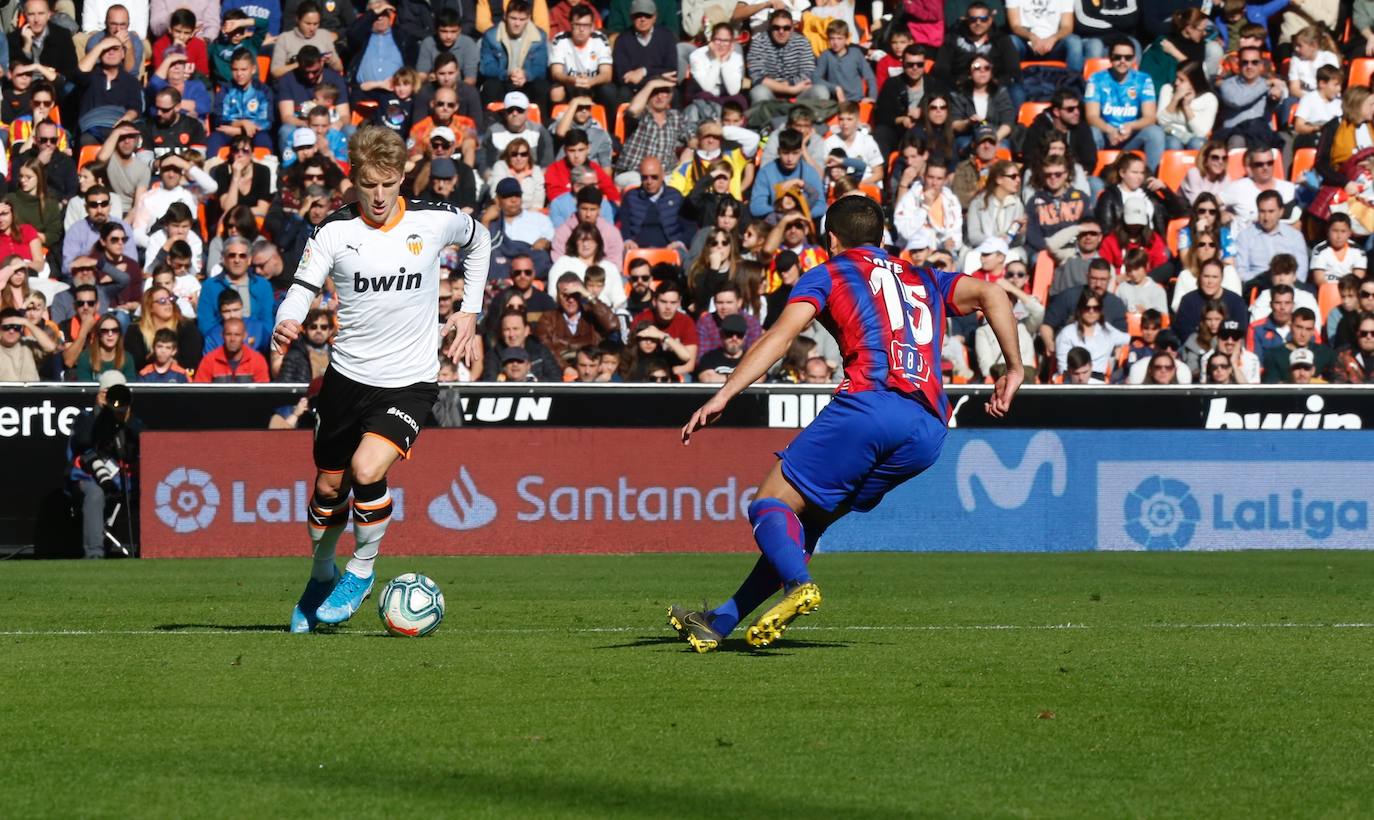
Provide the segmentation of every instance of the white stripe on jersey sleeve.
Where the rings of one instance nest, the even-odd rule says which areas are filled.
[[[322,226],[313,232],[307,242],[294,274],[293,283],[278,309],[277,323],[288,320],[303,322],[316,295],[320,293],[325,281],[332,271],[334,260],[333,246],[326,236],[331,233]]]

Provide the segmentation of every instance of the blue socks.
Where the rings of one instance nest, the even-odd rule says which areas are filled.
[[[748,515],[762,555],[733,597],[712,611],[712,627],[723,636],[728,635],[740,621],[775,593],[780,585],[787,589],[811,581],[807,564],[819,534],[811,538],[806,537],[805,529],[796,515],[787,505],[775,498],[757,499],[749,508]]]

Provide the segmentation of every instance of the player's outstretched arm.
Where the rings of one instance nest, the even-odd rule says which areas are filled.
[[[976,309],[984,313],[997,339],[1007,366],[1005,374],[997,380],[992,394],[985,407],[986,413],[1000,419],[1009,411],[1014,397],[1024,378],[1020,364],[1021,356],[1015,318],[1011,309],[1011,303],[1005,291],[999,285],[964,276],[957,280],[952,300],[961,313],[966,314]]]
[[[775,323],[745,354],[739,364],[716,393],[700,408],[696,411],[680,433],[684,444],[688,444],[692,434],[716,421],[730,400],[759,379],[784,355],[797,336],[810,324],[816,313],[815,305],[807,302],[793,302],[785,308]]]

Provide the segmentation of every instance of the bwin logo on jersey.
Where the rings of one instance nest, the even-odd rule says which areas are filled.
[[[355,293],[400,291],[405,290],[412,290],[420,288],[422,283],[422,272],[406,273],[406,267],[400,267],[397,275],[365,276],[360,272],[355,272],[353,286]]]
[[[973,512],[977,505],[972,483],[973,478],[978,478],[988,498],[998,507],[1009,510],[1022,507],[1029,499],[1036,474],[1044,464],[1050,466],[1051,491],[1054,496],[1062,496],[1066,492],[1067,478],[1067,460],[1062,442],[1056,434],[1045,430],[1035,434],[1029,441],[1020,464],[1014,467],[1005,466],[992,446],[982,439],[971,441],[960,452],[956,468],[956,485],[961,504],[965,511]]]

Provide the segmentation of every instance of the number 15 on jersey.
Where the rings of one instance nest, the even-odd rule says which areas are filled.
[[[897,270],[888,266],[887,260],[873,259],[874,266],[868,283],[873,294],[880,297],[884,306],[891,335],[889,355],[891,369],[903,372],[914,381],[923,382],[929,377],[929,365],[921,348],[931,345],[934,335],[931,307],[926,303],[927,291],[923,284],[903,282]]]

